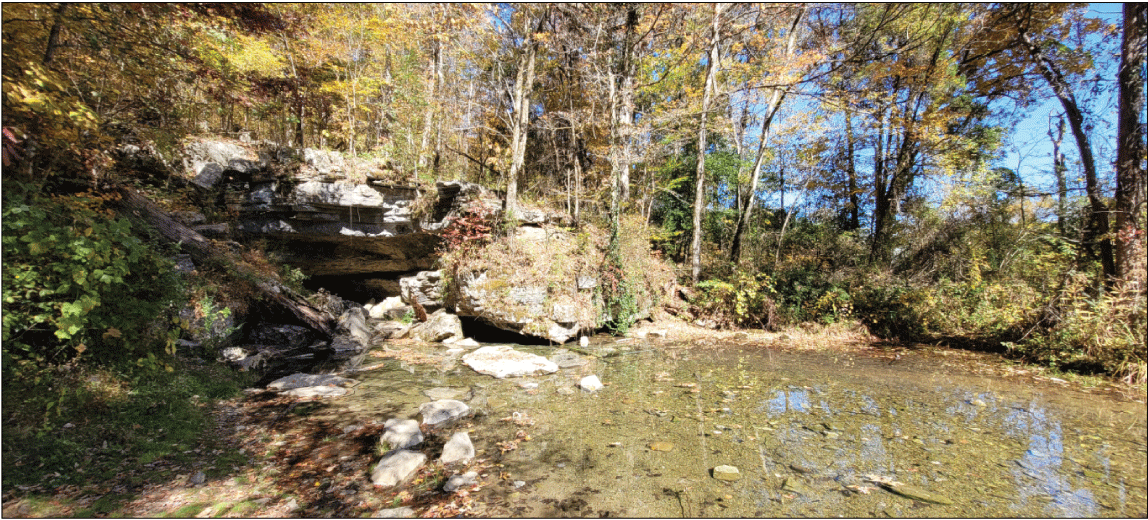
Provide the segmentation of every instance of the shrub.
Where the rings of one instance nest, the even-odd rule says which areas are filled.
[[[162,361],[163,356],[174,353],[174,337],[158,321],[180,294],[181,286],[171,261],[134,235],[131,224],[103,207],[107,196],[90,192],[67,196],[47,196],[34,185],[6,181],[3,192],[3,354],[5,382],[11,377],[31,376],[47,365],[67,363],[82,354],[107,363],[134,362],[142,366],[171,368]]]
[[[699,295],[694,301],[694,314],[704,319],[713,320],[719,327],[742,326],[751,326],[771,330],[778,326],[774,299],[776,293],[773,288],[770,277],[761,273],[753,274],[743,271],[736,271],[729,282],[718,280],[707,280],[698,283]]]

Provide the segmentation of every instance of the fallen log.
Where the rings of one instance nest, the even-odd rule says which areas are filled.
[[[179,223],[147,198],[131,188],[120,186],[109,188],[110,192],[118,195],[117,205],[120,212],[135,224],[149,227],[165,240],[176,244],[198,264],[222,263],[233,269],[240,278],[252,281],[253,288],[272,314],[294,320],[329,337],[333,335],[337,321],[327,312],[312,305],[295,291],[231,258],[231,253],[217,247],[199,233]]]

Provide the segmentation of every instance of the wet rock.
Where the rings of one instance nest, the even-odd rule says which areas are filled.
[[[987,403],[984,401],[980,399],[973,399],[971,402],[972,405],[979,407],[986,407]]]
[[[252,344],[282,346],[292,349],[302,348],[311,344],[316,337],[310,329],[296,325],[261,323],[248,334],[248,341]]]
[[[298,373],[275,380],[266,387],[271,390],[282,391],[301,388],[324,386],[351,387],[358,384],[358,381],[351,379],[333,375],[318,375]]]
[[[463,334],[461,321],[456,315],[449,313],[444,309],[439,309],[428,316],[427,322],[413,326],[410,333],[410,336],[421,341],[432,342],[439,342],[453,338],[462,338]]]
[[[548,358],[555,363],[561,369],[573,368],[585,365],[589,363],[589,360],[572,352],[560,352]]]
[[[952,500],[939,494],[933,493],[911,485],[895,482],[877,482],[881,487],[895,494],[918,501],[943,505],[949,505],[953,504]]]
[[[673,450],[675,446],[671,443],[666,441],[656,441],[649,444],[648,447],[653,451],[659,451],[668,452]]]
[[[189,483],[193,485],[200,485],[205,482],[206,476],[203,471],[198,471],[189,479]]]
[[[453,399],[467,393],[469,389],[465,388],[437,387],[425,390],[422,393],[429,398],[434,400]]]
[[[425,463],[427,458],[425,454],[407,450],[397,450],[386,456],[378,463],[372,472],[371,480],[374,485],[389,487],[403,482],[410,478]]]
[[[579,385],[584,391],[595,392],[605,387],[596,375],[590,375],[580,379]]]
[[[508,346],[489,346],[480,348],[463,356],[462,361],[477,372],[498,378],[515,377],[535,374],[540,372],[551,373],[558,371],[558,366],[553,362],[543,357],[518,351]]]
[[[441,269],[433,271],[422,271],[413,276],[400,278],[400,288],[402,300],[409,304],[416,301],[429,312],[434,311],[442,307],[442,286],[441,281],[442,273]]]
[[[453,492],[463,487],[470,486],[478,484],[478,473],[474,471],[470,471],[463,474],[451,476],[444,485],[443,490],[447,492]]]
[[[482,345],[478,342],[471,338],[463,338],[458,340],[450,343],[453,347],[469,348],[476,348]]]
[[[471,414],[470,408],[464,403],[460,401],[447,399],[443,399],[420,405],[419,410],[423,417],[423,424],[434,427],[445,426]]]
[[[584,348],[588,347],[589,343],[589,338],[586,336],[581,336],[579,342],[580,346]]]
[[[475,450],[467,432],[463,431],[454,433],[450,439],[444,446],[440,460],[443,464],[464,463],[474,458],[475,454]]]
[[[385,431],[381,437],[381,442],[387,445],[392,449],[402,449],[418,445],[424,440],[424,436],[420,430],[418,422],[410,419],[403,419],[393,418],[387,420],[384,424]]]
[[[801,495],[807,496],[811,494],[811,491],[800,479],[791,477],[785,480],[782,485],[782,490]]]
[[[344,311],[338,320],[338,330],[347,335],[360,345],[368,345],[373,334],[373,331],[367,323],[367,316],[363,308],[359,307],[353,307]]]
[[[727,481],[734,481],[739,480],[741,476],[738,468],[730,465],[721,465],[713,468],[713,476],[715,479]]]

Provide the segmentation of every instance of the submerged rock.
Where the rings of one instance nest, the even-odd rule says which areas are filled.
[[[734,481],[739,480],[741,476],[738,468],[730,465],[721,465],[713,468],[713,476],[715,479],[727,481]]]
[[[489,346],[480,348],[463,356],[462,361],[477,372],[498,378],[515,377],[535,374],[540,372],[551,373],[558,371],[558,366],[553,362],[540,356],[518,351],[508,346]]]
[[[389,487],[403,482],[410,478],[425,463],[427,458],[425,454],[407,450],[398,450],[382,458],[372,472],[371,480],[374,485]]]

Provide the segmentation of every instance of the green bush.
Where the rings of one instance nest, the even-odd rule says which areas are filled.
[[[739,270],[732,275],[730,281],[714,280],[706,280],[698,283],[699,295],[694,301],[695,313],[706,319],[714,320],[717,325],[722,327],[737,326],[747,326],[774,329],[777,325],[776,321],[775,292],[769,276],[761,273],[753,274]]]
[[[89,192],[72,195],[48,196],[35,185],[5,181],[3,192],[3,358],[5,383],[12,377],[32,376],[43,367],[67,363],[82,355],[107,363],[129,362],[154,368],[168,367],[162,358],[174,352],[174,339],[167,324],[157,323],[181,292],[181,286],[171,261],[134,235],[131,224],[103,207],[108,197]]]

